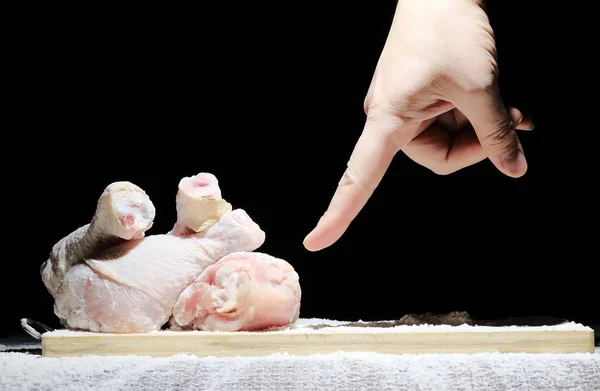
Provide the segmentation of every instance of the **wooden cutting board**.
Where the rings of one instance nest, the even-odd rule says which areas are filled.
[[[481,326],[453,326],[437,325],[399,326],[386,328],[372,327],[347,327],[338,322],[310,319],[300,319],[293,328],[278,331],[250,332],[159,331],[142,334],[112,334],[57,330],[42,334],[42,355],[49,357],[96,355],[132,355],[158,357],[186,354],[207,357],[263,356],[275,354],[306,355],[342,352],[371,352],[389,354],[462,353],[468,354],[489,352],[512,353],[592,353],[594,349],[594,331],[589,327],[572,322],[551,326],[511,326],[503,327]],[[324,322],[331,322],[329,327],[311,328]]]

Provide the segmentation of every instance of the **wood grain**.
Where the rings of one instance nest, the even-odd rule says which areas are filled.
[[[586,353],[594,351],[594,335],[592,329],[564,330],[553,330],[530,328],[524,330],[514,329],[508,330],[499,326],[497,331],[443,331],[361,332],[328,331],[322,333],[313,331],[301,332],[159,332],[144,334],[110,334],[76,333],[66,334],[46,333],[42,335],[42,355],[49,357],[96,355],[131,355],[163,357],[179,354],[187,354],[205,357],[263,356],[274,354],[305,355],[341,352],[372,352],[388,354],[463,353],[468,354],[488,352],[515,353]]]

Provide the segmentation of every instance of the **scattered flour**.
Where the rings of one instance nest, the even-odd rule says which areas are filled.
[[[264,331],[270,333],[376,333],[427,332],[462,332],[466,331],[473,332],[494,332],[512,330],[528,331],[533,330],[541,331],[572,330],[591,330],[591,328],[582,324],[573,322],[567,322],[562,324],[550,326],[506,326],[502,327],[462,325],[458,326],[440,325],[402,325],[390,327],[365,327],[339,326],[350,322],[315,318],[307,318],[305,319],[300,319],[293,325],[286,329],[274,331]],[[97,333],[82,331],[64,330],[60,329],[45,333],[45,335],[62,336],[87,335],[99,335]],[[179,331],[160,330],[151,333],[174,334],[182,334]],[[315,325],[319,325],[338,326],[336,327],[326,327],[318,329],[310,328]],[[203,331],[184,331],[189,334],[208,333]],[[357,321],[360,323],[367,323],[362,321]]]

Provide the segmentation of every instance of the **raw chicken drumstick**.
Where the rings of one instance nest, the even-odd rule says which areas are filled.
[[[62,239],[54,245],[48,260],[43,263],[40,270],[43,282],[50,293],[54,297],[65,275],[71,267],[97,251],[110,247],[131,239],[143,237],[148,229],[152,226],[155,215],[155,207],[145,192],[139,187],[129,182],[121,181],[113,183],[106,187],[98,201],[95,213],[90,223],[79,228]]]
[[[55,303],[55,313],[66,320],[68,327],[85,330],[120,333],[146,332],[160,329],[168,320],[180,293],[207,267],[230,253],[240,251],[252,251],[261,246],[265,237],[264,233],[243,210],[237,209],[225,215],[207,231],[199,234],[182,237],[168,234],[148,236],[142,239],[127,242],[98,253],[95,257],[71,268],[59,289]]]
[[[171,233],[146,236],[145,231],[151,226],[155,211],[151,202],[140,188],[128,182],[117,182],[108,186],[100,198],[92,224],[81,228],[55,245],[50,258],[42,269],[42,278],[54,298],[54,311],[65,327],[98,332],[139,333],[157,330],[170,321],[172,329],[231,330],[255,330],[286,326],[298,319],[301,293],[297,274],[289,263],[266,254],[251,252],[263,245],[265,234],[243,209],[234,209],[222,198],[216,177],[206,172],[180,180],[176,199],[177,219]]]
[[[263,253],[255,252],[240,252],[227,255],[216,263],[206,268],[191,285],[182,292],[173,310],[173,316],[170,320],[171,329],[180,330],[191,329],[209,331],[253,331],[286,326],[296,321],[299,315],[301,291],[299,283],[299,276],[288,262]]]
[[[70,328],[100,332],[131,333],[158,330],[167,322],[181,292],[207,267],[230,253],[244,251],[252,251],[263,245],[265,234],[243,209],[237,209],[226,213],[207,229],[198,233],[183,235],[165,234],[148,236],[128,241],[93,253],[68,271],[55,296],[55,314]],[[187,213],[195,213],[193,208],[182,208],[176,226],[184,226]],[[181,192],[194,191],[183,186]],[[188,198],[180,197],[178,202]]]

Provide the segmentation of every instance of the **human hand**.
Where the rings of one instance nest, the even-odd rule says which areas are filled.
[[[305,238],[304,245],[308,250],[315,251],[328,247],[339,239],[366,203],[381,180],[396,153],[402,150],[409,158],[439,174],[449,174],[487,158],[503,173],[514,178],[525,174],[527,164],[515,129],[528,130],[533,129],[533,123],[516,108],[506,108],[501,99],[497,82],[498,70],[493,32],[481,0],[400,0],[387,40],[381,55],[365,101],[366,124],[349,160],[348,165],[328,208],[313,231]]]

